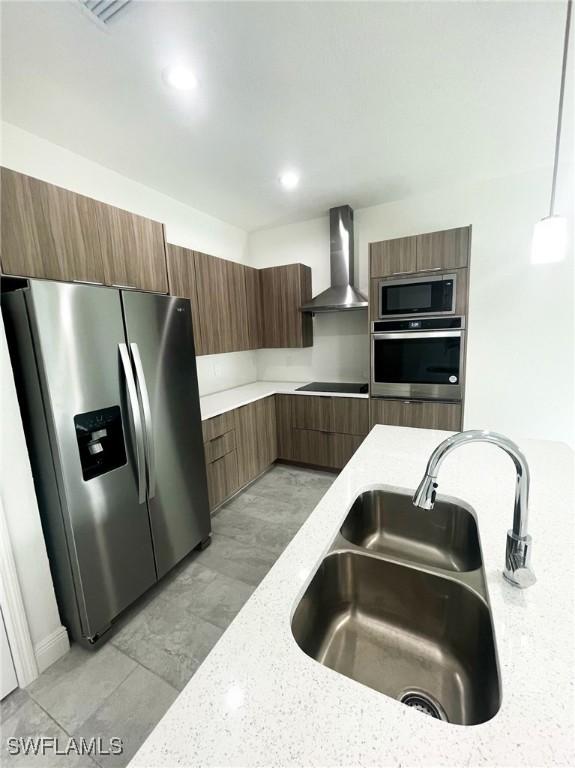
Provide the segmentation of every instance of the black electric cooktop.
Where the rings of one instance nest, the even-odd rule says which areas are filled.
[[[295,391],[306,391],[329,392],[351,394],[368,394],[368,383],[344,383],[322,382],[313,382],[311,383],[300,387]]]

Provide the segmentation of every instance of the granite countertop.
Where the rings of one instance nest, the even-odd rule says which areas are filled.
[[[252,383],[200,397],[201,418],[204,420],[274,394],[293,394],[305,396],[316,396],[321,395],[333,397],[342,397],[368,399],[369,394],[326,392],[307,391],[299,392],[296,389],[310,382],[279,382],[257,381]]]
[[[509,457],[492,445],[476,444],[461,448],[445,460],[439,478],[439,493],[465,500],[476,510],[497,642],[502,685],[502,703],[499,712],[487,723],[468,727],[444,723],[425,716],[312,660],[295,645],[289,619],[357,495],[363,490],[384,485],[414,490],[421,477],[430,452],[449,432],[377,426],[372,431],[131,762],[132,768],[147,766],[471,766],[544,766],[574,764],[574,641],[573,452],[564,444],[527,440],[520,443],[530,464],[532,480],[529,529],[533,537],[533,565],[538,581],[525,591],[510,586],[502,577],[506,530],[511,526],[516,475]]]

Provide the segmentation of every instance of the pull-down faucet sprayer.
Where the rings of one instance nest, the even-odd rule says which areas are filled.
[[[485,430],[471,430],[458,433],[448,438],[436,447],[429,459],[425,474],[413,497],[413,504],[423,509],[433,510],[438,485],[437,478],[440,466],[447,455],[460,446],[473,442],[489,442],[502,448],[513,460],[517,472],[513,521],[513,527],[507,533],[505,565],[503,573],[505,579],[515,586],[522,588],[528,587],[535,582],[536,578],[530,566],[531,538],[527,533],[528,505],[530,476],[527,460],[516,444],[503,435]]]

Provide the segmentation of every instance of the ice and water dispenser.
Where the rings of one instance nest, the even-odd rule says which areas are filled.
[[[83,480],[90,480],[125,464],[126,456],[122,424],[121,411],[119,405],[76,415],[74,419],[75,428],[81,463]]]

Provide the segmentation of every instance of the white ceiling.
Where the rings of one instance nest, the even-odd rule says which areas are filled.
[[[356,208],[406,197],[458,180],[495,177],[552,162],[565,7],[565,2],[246,2],[135,2],[105,31],[89,20],[73,0],[54,2],[2,2],[2,103],[4,119],[206,212],[250,230],[319,215],[335,204],[349,203]],[[193,94],[169,90],[162,82],[161,71],[172,63],[184,63],[195,69],[200,85]],[[301,170],[301,187],[288,193],[279,186],[276,176],[288,166]]]

